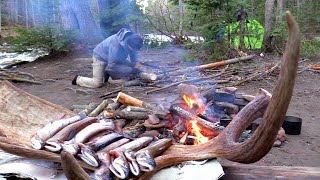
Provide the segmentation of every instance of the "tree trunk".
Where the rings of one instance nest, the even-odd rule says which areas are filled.
[[[283,17],[285,5],[285,0],[277,0],[277,8],[278,12],[276,21],[279,22],[283,20]]]
[[[263,41],[264,49],[267,51],[272,51],[271,42],[271,38],[270,33],[272,29],[273,24],[273,20],[272,18],[274,5],[275,1],[273,0],[266,0],[265,5],[265,22],[264,29],[265,27],[264,38],[264,43]]]
[[[244,50],[246,48],[245,45],[244,41],[245,31],[246,14],[246,13],[243,7],[241,9],[240,24],[240,42],[239,47],[240,45],[239,49]]]
[[[1,12],[2,4],[2,0],[0,0],[0,36],[1,38],[1,33],[2,27],[1,29],[2,25],[1,27],[2,23],[1,19],[2,17],[2,10]]]
[[[60,9],[62,24],[65,29],[70,30],[78,30],[80,33],[81,39],[85,40],[89,40],[89,42],[94,42],[101,41],[102,38],[98,27],[94,19],[89,6],[88,1],[89,0],[61,0],[59,4],[60,4]]]
[[[180,15],[179,26],[178,34],[181,38],[183,34],[183,30],[184,14],[184,0],[179,0],[179,17]]]
[[[15,0],[14,8],[15,10],[15,18],[14,18],[15,20],[15,24],[18,24],[19,23],[18,19],[19,11],[18,13],[19,7],[18,9],[19,5],[19,1],[18,3],[19,0]]]
[[[31,22],[33,23],[30,25],[35,26],[35,16],[34,5],[33,0],[28,1],[30,2],[31,10],[30,11],[32,12],[30,12],[32,20]]]
[[[29,27],[29,23],[28,22],[29,18],[28,13],[29,13],[28,8],[28,2],[27,1],[29,0],[24,0],[25,9],[24,7],[25,11],[25,23],[26,27]]]

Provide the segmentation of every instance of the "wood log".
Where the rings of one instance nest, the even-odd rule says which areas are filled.
[[[112,112],[116,111],[119,107],[120,109],[121,103],[119,102],[112,102],[114,103],[109,103],[106,108],[107,111]]]
[[[143,107],[143,101],[142,101],[138,99],[128,95],[122,92],[119,92],[117,97],[116,100],[116,101],[126,105],[134,106]]]
[[[117,97],[116,100],[116,101],[126,105],[141,107],[143,107],[147,109],[153,110],[158,109],[153,105],[151,104],[140,100],[136,98],[126,94],[122,92],[119,92]]]
[[[127,111],[124,109],[125,110],[117,111],[114,113],[117,118],[119,118],[129,120],[144,120],[148,119],[148,113],[146,112],[137,112]]]
[[[152,73],[149,73],[143,72],[139,74],[139,77],[145,82],[153,82],[153,81],[157,80],[157,75]]]
[[[141,85],[144,83],[140,81],[142,80],[138,79],[133,79],[135,80],[128,81],[123,84],[124,87],[137,86]]]
[[[94,117],[99,115],[107,106],[107,105],[111,102],[107,100],[103,100],[101,104],[96,107],[88,116]]]
[[[291,167],[287,166],[260,166],[240,164],[235,164],[237,165],[223,165],[223,169],[225,173],[225,175],[220,179],[222,180],[226,180],[230,179],[237,180],[246,180],[251,179],[249,180],[271,179],[277,179],[279,178],[285,180],[300,179],[304,179],[313,180],[320,179],[320,167],[303,167],[295,166]]]
[[[126,111],[131,112],[129,111],[134,112],[148,112],[148,110],[142,107],[132,106],[127,106],[126,109]]]
[[[195,67],[185,68],[186,69],[176,71],[171,74],[175,74],[175,75],[184,73],[188,72],[188,73],[193,71],[202,70],[206,69],[213,68],[230,64],[242,61],[249,60],[253,59],[255,57],[254,55],[251,55],[247,56],[236,58],[226,60],[212,63],[201,65]]]
[[[212,131],[221,131],[225,128],[221,126],[205,120],[182,108],[176,105],[172,105],[170,108],[170,112],[171,112],[178,115],[188,121],[192,120],[196,120],[197,122],[198,123],[205,128]]]
[[[62,151],[61,154],[61,162],[63,170],[64,173],[69,180],[88,180],[92,179],[90,177],[83,169],[78,163],[77,161],[72,154],[68,153],[69,152]]]

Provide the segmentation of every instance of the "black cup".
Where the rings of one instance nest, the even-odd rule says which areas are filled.
[[[293,135],[299,135],[301,133],[302,119],[298,117],[292,116],[286,116],[282,126],[285,131],[286,134]]]

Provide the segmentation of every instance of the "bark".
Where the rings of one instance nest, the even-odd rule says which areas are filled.
[[[274,5],[275,1],[273,0],[266,0],[265,5],[265,23],[264,41],[263,40],[264,49],[267,51],[272,51],[271,42],[271,38],[270,33],[272,29],[273,25],[273,20],[272,18]]]

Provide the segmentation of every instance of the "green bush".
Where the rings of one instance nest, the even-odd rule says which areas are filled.
[[[62,30],[62,31],[54,28],[48,27],[36,27],[32,28],[17,28],[16,31],[19,35],[12,37],[9,38],[9,42],[13,47],[13,51],[18,52],[27,52],[32,51],[33,48],[42,48],[46,49],[50,52],[65,52],[69,51],[69,45],[74,41],[77,34],[73,32]]]
[[[316,54],[320,52],[320,37],[317,37],[311,40],[306,39],[302,39],[301,44],[301,56],[304,57],[312,57],[316,55]]]

